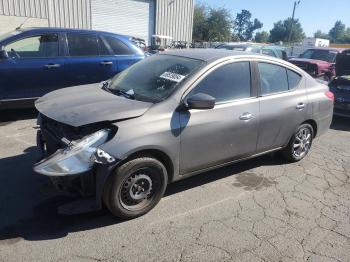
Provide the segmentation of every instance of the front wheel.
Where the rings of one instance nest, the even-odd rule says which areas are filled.
[[[308,153],[311,147],[314,135],[313,127],[309,124],[302,124],[293,135],[288,145],[282,151],[282,156],[286,159],[291,162],[296,162],[302,160]]]
[[[154,207],[155,207],[164,194],[167,185],[168,179],[166,168],[164,166],[160,161],[151,157],[141,157],[130,160],[116,169],[114,174],[107,181],[106,189],[103,198],[105,204],[110,211],[116,216],[123,219],[130,219],[138,217],[150,211]]]

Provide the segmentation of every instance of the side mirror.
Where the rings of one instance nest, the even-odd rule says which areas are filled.
[[[1,48],[0,51],[0,59],[8,59],[9,57],[8,53],[7,52],[4,48]]]
[[[215,104],[215,98],[207,94],[203,93],[197,93],[197,94],[190,96],[187,100],[187,108],[190,109],[210,109],[214,108]]]

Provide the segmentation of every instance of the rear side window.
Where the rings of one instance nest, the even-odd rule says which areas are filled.
[[[67,34],[68,45],[69,51],[70,56],[98,56],[99,54],[99,50],[97,38],[95,35],[81,34]]]
[[[297,87],[301,79],[301,76],[298,74],[292,71],[287,69],[287,73],[288,79],[289,89],[293,89]]]
[[[261,94],[263,95],[281,92],[286,91],[289,89],[287,74],[286,69],[283,67],[277,65],[266,63],[258,63],[258,65],[260,76],[260,80]]]
[[[247,98],[251,96],[251,87],[250,70],[250,66],[249,62],[238,62],[235,63],[224,65],[215,70],[205,77],[194,89],[190,94],[204,93],[208,94],[212,96],[216,99],[216,102],[223,102],[243,98]]]
[[[133,54],[133,51],[125,44],[120,40],[114,37],[110,36],[104,36],[104,37],[110,46],[113,51],[114,54],[117,55],[126,55]]]

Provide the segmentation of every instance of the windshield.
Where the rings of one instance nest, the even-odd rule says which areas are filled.
[[[112,92],[117,94],[121,94],[129,98],[149,102],[159,102],[167,98],[176,88],[185,79],[200,67],[205,62],[199,60],[176,56],[166,55],[154,55],[143,60],[135,64],[114,77],[107,88]]]
[[[315,50],[311,49],[304,52],[304,53],[300,55],[300,58],[320,60],[332,63],[335,62],[336,57],[337,53],[336,51],[324,50]]]

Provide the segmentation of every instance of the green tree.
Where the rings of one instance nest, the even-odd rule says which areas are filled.
[[[298,19],[294,19],[292,25],[292,20],[293,19],[289,18],[283,21],[281,20],[275,23],[274,22],[274,26],[270,32],[270,42],[278,42],[280,41],[287,42],[289,37],[290,30],[292,29],[291,40],[291,42],[300,42],[305,36],[301,25]]]
[[[345,34],[343,38],[343,41],[341,42],[348,44],[350,43],[350,29],[349,26],[346,30]]]
[[[343,24],[339,19],[335,24],[331,30],[330,28],[329,34],[331,42],[336,43],[341,43],[344,39],[346,32],[346,28],[345,24]]]
[[[255,35],[254,41],[258,43],[267,43],[269,40],[269,33],[265,31],[260,31],[262,32],[257,32]]]
[[[208,33],[208,37],[209,41],[230,41],[231,37],[232,20],[230,14],[228,10],[224,8],[220,8],[216,9],[210,9],[207,20]]]
[[[208,41],[208,28],[207,21],[208,11],[206,6],[201,4],[197,4],[194,8],[193,27],[193,39],[194,41],[198,41],[202,40],[204,41]]]
[[[241,12],[237,14],[234,23],[234,31],[236,35],[241,39],[239,40],[247,41],[252,39],[254,31],[260,29],[263,25],[258,19],[254,19],[254,21],[251,21],[252,14],[247,10],[243,9]]]
[[[315,38],[328,39],[330,38],[328,34],[324,32],[320,31],[322,30],[317,30],[314,34],[314,36]]]

